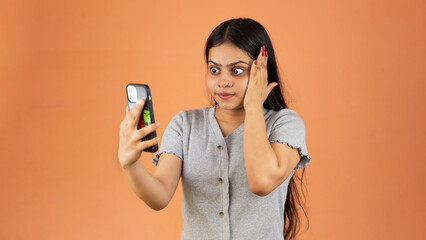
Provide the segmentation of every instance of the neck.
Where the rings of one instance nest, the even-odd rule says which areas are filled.
[[[226,122],[231,123],[240,123],[244,122],[245,116],[245,110],[244,108],[236,109],[224,109],[217,105],[216,108],[215,116],[217,120]]]

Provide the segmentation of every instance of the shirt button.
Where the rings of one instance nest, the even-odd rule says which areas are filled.
[[[223,182],[222,178],[217,178],[217,180],[220,184],[221,183]]]
[[[220,152],[223,148],[221,145],[218,145],[217,147]]]
[[[222,219],[224,217],[224,213],[222,212],[220,212],[219,215]]]

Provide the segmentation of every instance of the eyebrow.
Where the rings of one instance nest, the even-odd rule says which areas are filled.
[[[235,65],[239,63],[243,63],[249,65],[248,63],[241,60],[233,63],[231,63],[225,66],[229,67]],[[222,65],[215,62],[211,60],[207,61],[210,62],[218,66],[222,66]]]

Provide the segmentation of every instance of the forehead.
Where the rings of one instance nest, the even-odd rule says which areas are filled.
[[[209,51],[209,60],[213,60],[214,62],[222,64],[226,64],[238,61],[239,60],[247,61],[248,62],[252,60],[252,59],[248,54],[248,53],[239,48],[235,45],[231,43],[227,42],[218,46],[212,47]]]

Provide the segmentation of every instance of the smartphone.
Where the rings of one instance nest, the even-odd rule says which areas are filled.
[[[144,99],[145,103],[140,115],[138,121],[137,129],[140,129],[153,123],[155,123],[153,107],[152,100],[151,92],[149,86],[145,84],[140,84],[130,83],[126,85],[126,90],[129,112],[139,99]],[[143,141],[149,140],[158,137],[155,130],[141,139]],[[148,152],[154,152],[158,151],[158,144],[155,145],[142,150]]]

